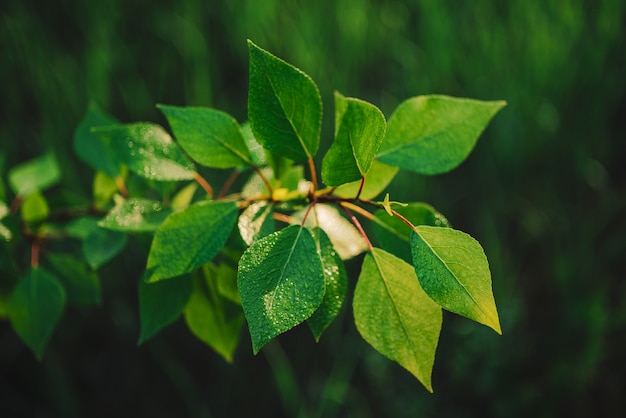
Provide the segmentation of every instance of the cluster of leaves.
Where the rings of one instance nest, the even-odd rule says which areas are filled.
[[[193,334],[231,362],[245,320],[248,326],[255,355],[270,340],[305,321],[317,341],[341,309],[349,285],[343,261],[366,252],[354,292],[353,311],[357,330],[376,350],[403,366],[432,391],[431,373],[442,323],[442,309],[454,312],[501,332],[487,259],[479,243],[467,234],[451,228],[446,218],[428,204],[391,202],[387,193],[383,201],[375,201],[401,168],[429,176],[444,173],[458,166],[469,154],[482,131],[504,103],[435,96],[414,97],[400,104],[388,120],[372,103],[335,93],[335,140],[321,162],[321,182],[318,178],[314,161],[320,141],[322,104],[317,86],[307,74],[249,42],[250,68],[248,122],[241,124],[229,115],[216,109],[159,105],[176,140],[163,127],[149,122],[122,124],[92,106],[75,132],[74,147],[78,156],[96,171],[90,203],[86,208],[52,212],[43,192],[60,181],[60,169],[51,153],[10,169],[9,182],[15,196],[11,206],[0,205],[3,260],[20,276],[0,305],[17,333],[39,359],[68,301],[81,306],[100,303],[98,269],[124,249],[128,234],[151,237],[145,272],[138,286],[141,319],[140,344],[182,315]],[[199,172],[196,165],[232,171],[218,194]],[[30,267],[24,272],[10,256],[18,240],[32,247]],[[47,241],[58,239],[79,240],[82,256],[46,249]],[[248,176],[242,191],[230,193],[230,187],[238,175]],[[358,218],[371,221],[370,239]]]

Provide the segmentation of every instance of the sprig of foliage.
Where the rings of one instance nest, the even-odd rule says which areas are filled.
[[[412,373],[431,392],[431,375],[442,322],[442,308],[466,317],[501,332],[487,259],[479,243],[465,233],[452,229],[446,219],[428,204],[392,202],[387,194],[382,202],[374,200],[393,179],[400,168],[429,176],[444,173],[458,166],[468,156],[485,127],[505,103],[422,95],[402,102],[388,120],[374,104],[335,92],[335,128],[333,144],[322,159],[320,179],[314,162],[320,143],[322,103],[316,83],[305,73],[250,42],[249,121],[241,124],[229,115],[216,109],[158,105],[174,134],[151,122],[121,124],[91,105],[75,133],[74,148],[79,157],[96,171],[90,207],[52,212],[43,192],[61,181],[59,168],[52,154],[16,166],[9,173],[9,183],[15,195],[11,205],[0,204],[0,216],[9,220],[0,227],[5,244],[1,251],[13,251],[26,240],[31,247],[31,266],[10,266],[19,279],[8,296],[4,309],[18,335],[39,359],[67,303],[90,305],[100,302],[99,268],[125,249],[127,234],[153,234],[139,291],[141,325],[140,344],[183,315],[191,331],[225,359],[231,362],[245,317],[256,355],[268,341],[306,321],[317,341],[340,311],[349,286],[343,261],[366,252],[354,293],[353,309],[356,328],[374,348]],[[198,166],[233,170],[219,194],[199,172]],[[54,239],[82,240],[82,260],[76,254],[46,251],[45,242]],[[230,184],[239,175],[249,176],[241,192],[230,192]],[[368,237],[360,221],[372,221],[374,236]],[[206,192],[199,195],[196,184]]]

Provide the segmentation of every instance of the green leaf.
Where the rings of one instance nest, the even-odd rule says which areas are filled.
[[[321,129],[322,105],[319,90],[311,78],[300,70],[260,48],[249,40],[250,72],[248,110],[250,125],[255,137],[266,149],[295,161],[302,161],[312,158],[318,150]]]
[[[275,228],[275,223],[273,217],[273,205],[268,203],[267,201],[260,201],[252,204],[247,208],[243,212],[239,217],[238,226],[240,234],[244,242],[249,246],[259,239],[274,232]]]
[[[367,102],[353,98],[346,98],[339,93],[335,91],[336,118],[335,137],[334,141],[323,160],[322,167],[322,179],[326,185],[335,186],[358,180],[365,176],[369,170],[384,137],[386,126],[385,117],[377,107]]]
[[[310,212],[304,224],[310,227],[318,227],[324,230],[330,239],[335,250],[343,260],[349,259],[367,250],[367,244],[360,233],[349,220],[342,216],[338,210],[333,206],[325,204],[316,204]],[[292,215],[293,219],[300,224],[307,210],[302,210]]]
[[[308,324],[316,340],[318,342],[322,334],[335,318],[338,314],[345,298],[347,287],[347,274],[342,259],[334,249],[330,240],[324,231],[317,227],[314,231],[319,254],[324,274],[325,288],[325,292],[324,297],[319,307],[307,321]]]
[[[243,323],[243,313],[240,306],[221,295],[218,290],[216,272],[207,265],[202,270],[204,277],[196,277],[194,281],[194,287],[192,296],[185,310],[185,319],[190,330],[201,340],[212,348],[228,362],[232,362],[234,353],[237,346]]]
[[[250,152],[250,158],[253,164],[259,167],[263,167],[268,165],[267,151],[263,148],[261,144],[255,138],[250,126],[250,123],[247,121],[241,124],[241,129],[245,143]]]
[[[387,133],[378,153],[378,158],[384,163],[421,174],[432,175],[448,172],[464,161],[474,147],[478,138],[494,115],[506,104],[502,101],[482,101],[437,95],[415,97],[402,102],[391,116],[387,128]]]
[[[99,305],[101,301],[101,287],[99,279],[97,275],[94,271],[88,269],[83,261],[69,254],[65,254],[47,253],[46,258],[58,274],[59,279],[66,292],[68,302],[77,306],[88,306]]]
[[[222,263],[216,267],[212,267],[213,271],[217,278],[218,290],[220,294],[227,299],[238,305],[242,305],[241,299],[237,287],[237,270],[226,263]]]
[[[122,168],[122,163],[116,155],[109,142],[95,134],[91,130],[96,127],[116,125],[117,121],[113,118],[105,113],[94,104],[91,103],[83,118],[74,132],[73,145],[75,153],[85,162],[95,170],[100,171],[113,178],[117,177],[120,173]]]
[[[21,207],[21,217],[24,222],[29,223],[34,223],[42,221],[48,217],[50,210],[46,199],[40,192],[36,191],[27,196],[24,200]]]
[[[235,119],[226,113],[214,109],[197,107],[182,107],[162,105],[156,105],[166,117],[179,144],[189,156],[201,165],[217,168],[228,168],[251,164],[251,156],[245,142],[241,128]]]
[[[36,191],[41,192],[57,183],[61,179],[61,174],[56,159],[52,154],[48,153],[43,156],[27,161],[12,168],[8,173],[9,183],[15,193],[22,196],[26,196]]]
[[[64,310],[66,297],[64,289],[55,276],[39,267],[28,271],[24,277],[17,283],[9,298],[9,308],[11,324],[15,331],[40,361],[42,359],[44,350]]]
[[[13,235],[10,229],[6,227],[3,223],[0,222],[0,238],[1,238],[8,242],[12,239],[12,235]],[[9,208],[4,202],[0,201],[0,220],[10,213],[10,209]]]
[[[385,210],[380,210],[375,213],[373,228],[374,235],[382,248],[391,253],[401,258],[408,263],[412,263],[412,257],[409,243],[411,235],[412,229],[399,218],[394,216],[389,216]],[[394,207],[394,210],[408,220],[414,225],[425,225],[445,227],[450,226],[446,218],[431,206],[424,203],[411,203],[406,206],[402,206]]]
[[[194,195],[197,189],[198,185],[196,182],[193,182],[184,187],[176,193],[171,202],[171,208],[176,211],[182,210],[186,208],[190,205],[193,200]]]
[[[466,233],[448,228],[442,228],[427,226],[417,226],[411,235],[411,247],[415,269],[417,276],[422,287],[431,298],[445,309],[461,315],[490,327],[500,334],[501,330],[497,311],[492,291],[492,285],[491,276],[487,259],[483,249],[477,241]]]
[[[193,289],[193,282],[191,276],[184,276],[176,280],[171,280],[154,283],[148,283],[144,280],[140,280],[138,290],[140,313],[140,320],[141,324],[138,344],[142,344],[168,325],[172,323],[179,318],[185,307],[190,299]]]
[[[154,237],[148,258],[147,267],[148,274],[147,281],[152,282],[179,276],[192,271],[209,261],[218,254],[224,245],[233,227],[238,215],[238,207],[236,202],[225,202],[203,201],[192,205],[183,211],[172,214],[161,224]]]
[[[375,158],[370,169],[366,175],[364,185],[359,198],[366,199],[373,199],[386,189],[394,178],[399,169],[382,163]],[[336,188],[333,193],[339,197],[350,198],[355,198],[360,188],[361,180],[344,184]]]
[[[124,233],[109,230],[98,227],[92,229],[88,234],[83,241],[82,250],[87,262],[92,269],[97,269],[113,258],[124,249],[128,236]]]
[[[98,224],[100,227],[125,232],[150,232],[155,231],[172,212],[172,210],[163,206],[161,202],[147,199],[137,198],[131,198],[115,206]]]
[[[263,238],[252,245],[245,251],[239,262],[238,287],[252,339],[253,350],[255,354],[268,342],[280,334],[294,327],[310,317],[319,306],[323,298],[325,284],[322,264],[318,254],[315,241],[309,230],[298,225],[292,225]]]
[[[422,290],[411,266],[398,258],[380,249],[374,248],[370,253],[366,254],[354,294],[353,308],[356,327],[363,338],[379,352],[399,364],[410,372],[432,393],[431,377],[437,345],[442,324],[442,310]]]
[[[96,208],[100,208],[104,206],[108,203],[118,190],[118,186],[114,179],[103,172],[98,170],[95,175],[93,183],[93,193],[94,205]]]
[[[193,164],[161,126],[145,122],[96,128],[91,130],[104,140],[109,142],[117,157],[134,173],[149,180],[168,181],[191,180],[195,175],[195,169]]]

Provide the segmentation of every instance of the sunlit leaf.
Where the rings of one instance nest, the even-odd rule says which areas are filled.
[[[203,201],[193,204],[183,211],[171,214],[161,225],[155,234],[148,257],[147,268],[148,273],[147,280],[153,282],[178,276],[188,273],[214,258],[224,245],[235,223],[238,212],[237,202],[227,202]]]
[[[148,283],[144,280],[140,280],[138,289],[139,299],[140,320],[141,324],[138,344],[141,344],[149,339],[165,327],[173,322],[180,317],[191,296],[193,288],[191,276],[184,276],[176,280],[167,280],[155,283]]]
[[[370,253],[366,254],[354,294],[353,308],[356,327],[365,340],[383,355],[396,362],[413,374],[428,390],[432,392],[431,376],[437,345],[442,324],[442,309],[428,297],[421,288],[412,267],[400,259],[380,249],[374,248]]]
[[[265,201],[261,201],[252,204],[239,216],[238,223],[239,232],[244,242],[249,246],[257,240],[275,231],[275,225],[273,217],[273,206]]]
[[[318,251],[322,264],[324,274],[325,286],[325,290],[324,297],[319,307],[307,322],[316,340],[319,341],[322,334],[335,318],[338,314],[345,298],[347,286],[347,274],[342,259],[334,249],[330,240],[324,231],[317,227],[314,231],[316,241],[318,245]]]
[[[9,170],[8,176],[10,186],[15,193],[22,196],[26,196],[36,191],[41,192],[57,183],[61,177],[61,173],[56,160],[54,156],[50,153],[20,164]]]
[[[184,312],[187,324],[192,332],[201,340],[211,347],[227,361],[232,363],[234,352],[238,343],[244,317],[241,307],[223,296],[218,290],[217,278],[214,270],[204,266],[202,270],[204,277],[195,277],[193,292]]]
[[[166,117],[179,144],[193,160],[204,166],[219,168],[230,168],[250,164],[251,158],[240,127],[236,120],[226,113],[214,109],[197,107],[182,107],[162,105],[157,105]]]
[[[354,257],[367,249],[367,244],[362,236],[359,232],[349,220],[342,216],[338,209],[332,206],[325,204],[316,204],[310,212],[304,224],[310,227],[319,227],[324,230],[330,239],[335,250],[340,256],[344,260]],[[300,223],[307,210],[303,210],[292,215],[294,222]]]
[[[101,227],[113,230],[129,232],[148,232],[155,231],[172,212],[172,210],[163,206],[161,202],[147,199],[137,198],[131,198],[115,206],[98,224]]]
[[[294,327],[310,317],[319,306],[324,295],[325,282],[322,264],[318,254],[315,241],[309,230],[298,225],[292,225],[263,238],[256,242],[245,251],[239,262],[238,286],[252,339],[253,350],[255,354],[268,342],[280,334]]]
[[[394,178],[399,169],[382,163],[375,158],[370,169],[366,175],[364,185],[360,195],[361,199],[372,199],[376,197],[385,190]],[[361,184],[361,180],[356,180],[358,181],[343,184],[336,188],[334,192],[335,195],[346,198],[352,198],[356,197]]]
[[[46,199],[40,192],[36,191],[27,196],[24,200],[20,209],[21,211],[21,217],[24,222],[30,223],[34,223],[42,221],[48,217],[50,210]]]
[[[302,161],[313,157],[318,150],[321,127],[322,103],[318,88],[310,77],[300,70],[260,48],[249,40],[250,71],[248,109],[249,122],[255,137],[266,149],[295,161]]]
[[[195,170],[193,163],[188,159],[166,131],[159,125],[143,122],[95,128],[92,131],[104,140],[109,142],[117,157],[134,173],[147,179],[161,181],[170,181],[189,180],[194,178]]]
[[[194,182],[184,187],[176,193],[171,202],[171,208],[176,211],[181,210],[186,208],[190,205],[193,200],[194,195],[198,187],[198,183]]]
[[[322,179],[328,186],[336,186],[358,180],[365,176],[369,170],[385,134],[386,122],[383,114],[378,108],[371,104],[362,100],[353,98],[347,98],[336,92],[335,96],[336,118],[335,139],[323,160],[322,169]]]
[[[497,311],[492,291],[491,275],[486,255],[478,242],[466,233],[449,228],[440,228],[428,226],[418,226],[411,234],[411,247],[415,269],[421,285],[425,292],[436,302],[447,310],[461,315],[490,327],[501,335],[501,330]]]
[[[378,153],[378,158],[384,163],[426,175],[433,175],[448,172],[463,162],[475,146],[478,138],[494,115],[506,104],[502,101],[483,101],[436,95],[415,97],[402,102],[389,119],[386,135]]]
[[[93,183],[93,191],[94,205],[99,208],[107,204],[118,190],[118,186],[114,179],[103,172],[97,171],[95,175]]]
[[[39,267],[28,271],[24,277],[17,283],[9,298],[9,310],[11,323],[15,331],[40,361],[43,356],[44,350],[64,310],[66,298],[64,289],[55,276]]]

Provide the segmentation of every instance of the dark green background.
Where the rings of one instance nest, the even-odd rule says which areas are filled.
[[[68,1],[42,2],[9,0],[0,4],[0,152],[5,158],[2,175],[16,163],[52,150],[62,163],[64,188],[77,193],[89,193],[92,172],[72,154],[71,137],[90,99],[124,122],[143,120],[165,123],[154,104],[208,105],[232,113],[240,122],[246,119],[247,73],[247,38],[307,72],[319,84],[325,107],[323,151],[332,135],[333,90],[373,102],[388,116],[398,103],[411,96],[434,93],[508,101],[508,105],[494,120],[467,161],[452,173],[432,178],[403,174],[390,186],[392,200],[425,200],[444,213],[455,227],[471,234],[484,245],[491,267],[504,336],[447,313],[434,369],[432,395],[404,370],[375,353],[355,332],[349,305],[318,345],[303,326],[284,335],[254,358],[246,333],[230,366],[190,334],[181,320],[142,347],[135,347],[138,330],[136,288],[145,255],[133,250],[102,269],[103,308],[82,310],[68,309],[40,365],[4,321],[0,323],[0,417],[221,416],[485,417],[620,416],[624,413],[626,329],[626,186],[624,169],[626,130],[626,4],[621,0],[407,1],[330,0],[306,1]],[[347,267],[358,273],[358,260]]]

